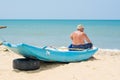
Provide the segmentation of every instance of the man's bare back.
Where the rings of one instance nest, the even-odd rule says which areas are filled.
[[[92,48],[93,45],[92,44],[90,40],[87,35],[86,35],[84,31],[84,27],[82,25],[78,25],[77,27],[77,31],[73,32],[70,36],[71,40],[72,40],[72,44],[69,46],[69,50],[72,51],[73,51],[79,48],[80,49],[85,49]],[[86,42],[87,42],[87,43],[86,44]]]
[[[91,43],[91,42],[87,36],[83,31],[79,30],[78,30],[74,32],[73,32],[70,37],[71,37],[72,41],[72,44],[77,45],[81,45],[85,44],[85,40],[86,41],[89,43]]]
[[[85,33],[82,32],[76,31],[71,34],[72,44],[77,45],[85,44],[84,43],[84,35],[83,34]]]

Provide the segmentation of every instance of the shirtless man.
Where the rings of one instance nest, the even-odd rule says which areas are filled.
[[[72,44],[69,46],[69,50],[79,50],[77,49],[81,50],[79,49],[85,49],[92,48],[93,44],[92,46],[92,43],[88,37],[85,33],[84,31],[84,27],[82,25],[78,25],[77,27],[77,31],[73,32],[70,36],[71,40],[72,40]],[[86,44],[86,42],[87,42],[87,43]]]

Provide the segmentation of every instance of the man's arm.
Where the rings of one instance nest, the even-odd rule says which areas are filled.
[[[84,39],[89,43],[91,43],[90,39],[88,38],[87,34],[83,33],[84,35]]]
[[[71,40],[73,40],[73,32],[70,36]]]

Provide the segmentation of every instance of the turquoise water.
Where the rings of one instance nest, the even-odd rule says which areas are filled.
[[[56,46],[54,47],[68,46],[71,42],[69,35],[74,31],[76,30],[76,26],[79,24],[83,24],[85,27],[85,31],[93,43],[95,47],[96,46],[100,48],[115,49],[120,49],[120,20],[0,20],[0,25],[4,25],[8,27],[4,29],[0,29],[0,38],[1,40],[5,40],[12,43],[16,44],[17,43],[25,43],[33,45],[42,47],[43,46]]]

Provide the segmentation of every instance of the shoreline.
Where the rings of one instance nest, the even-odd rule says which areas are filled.
[[[86,61],[76,62],[67,64],[59,63],[41,63],[41,65],[40,69],[33,71],[25,71],[13,70],[12,65],[12,61],[17,58],[21,58],[22,56],[16,54],[11,51],[7,50],[5,46],[0,46],[0,79],[7,80],[26,80],[30,79],[39,80],[119,80],[120,68],[119,70],[120,64],[120,50],[104,49],[99,49],[97,53],[90,59]]]

